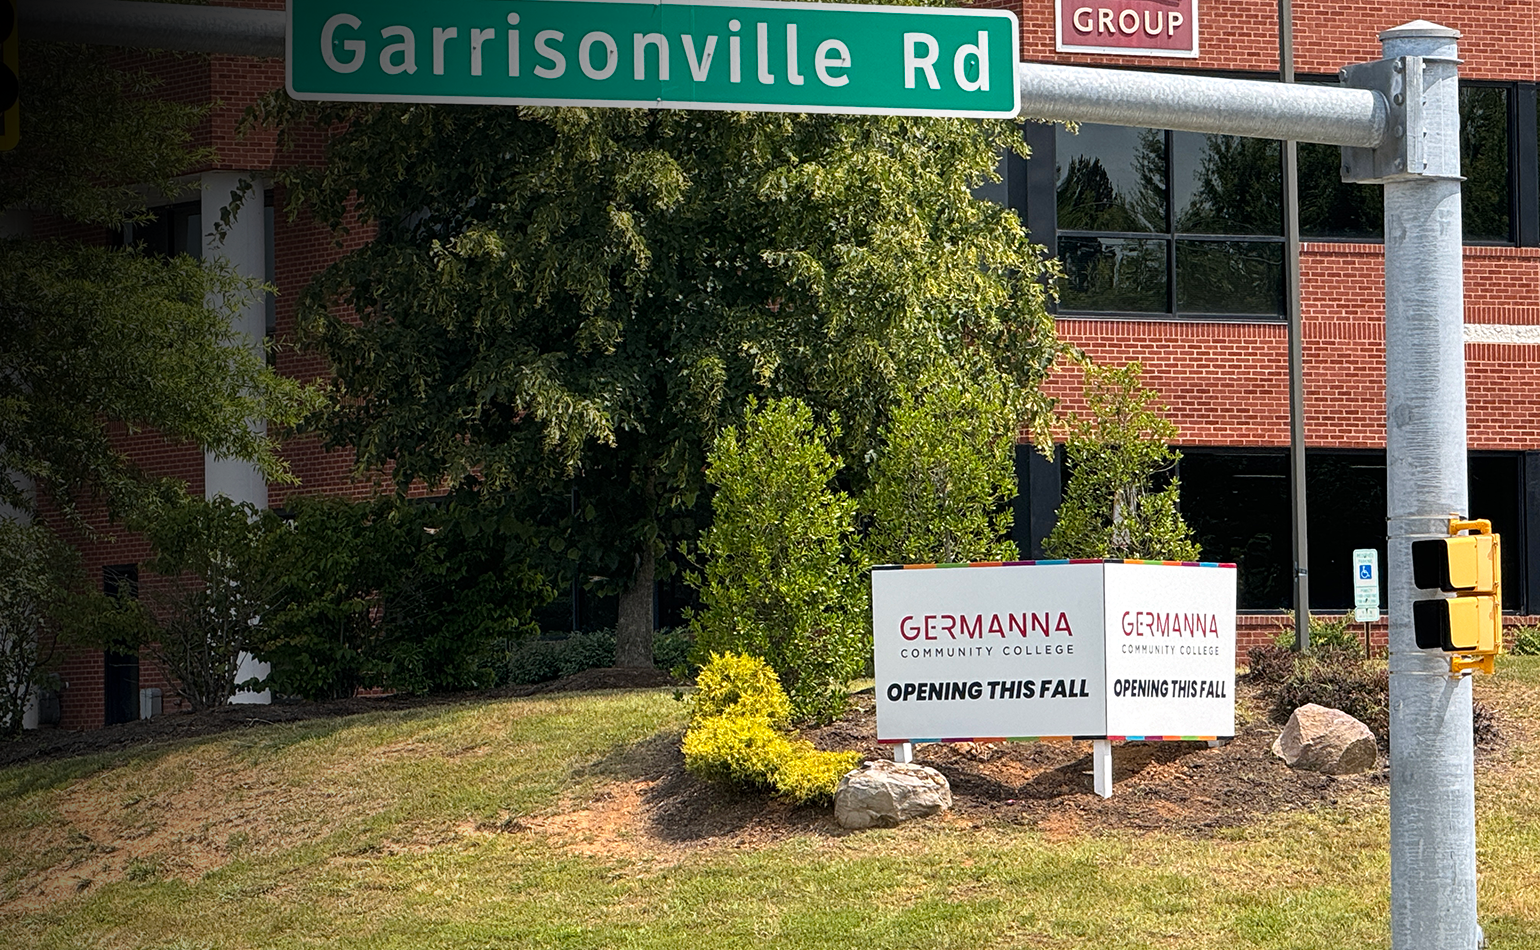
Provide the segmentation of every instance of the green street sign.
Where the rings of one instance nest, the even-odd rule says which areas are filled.
[[[1016,116],[1019,33],[1015,15],[1007,11],[791,2],[686,0],[434,0],[288,0],[288,72],[289,95],[304,100],[550,105],[988,117]]]

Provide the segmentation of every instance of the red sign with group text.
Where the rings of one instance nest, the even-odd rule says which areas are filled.
[[[1057,0],[1057,50],[1063,51],[1194,58],[1198,56],[1197,0]]]

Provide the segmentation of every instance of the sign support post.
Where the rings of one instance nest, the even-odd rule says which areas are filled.
[[[1112,744],[1109,739],[1098,739],[1093,741],[1093,787],[1096,794],[1104,799],[1112,797],[1113,777],[1113,767]]]

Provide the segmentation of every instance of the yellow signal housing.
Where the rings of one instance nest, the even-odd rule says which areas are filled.
[[[1423,649],[1440,649],[1451,654],[1451,673],[1459,674],[1475,669],[1493,673],[1495,656],[1501,649],[1501,556],[1500,537],[1492,533],[1490,520],[1449,519],[1450,538],[1416,541],[1412,545],[1414,583],[1418,587],[1456,594],[1453,598],[1415,601],[1412,608],[1417,646]]]
[[[18,21],[17,0],[0,0],[0,151],[7,151],[15,148],[19,141],[20,121],[20,103]]]

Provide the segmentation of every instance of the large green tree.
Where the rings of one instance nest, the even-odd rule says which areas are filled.
[[[706,454],[720,430],[739,421],[749,398],[798,397],[843,433],[836,449],[858,481],[897,395],[936,367],[1008,381],[1020,418],[1043,415],[1037,385],[1058,351],[1044,306],[1043,265],[1013,212],[975,198],[970,190],[992,172],[999,149],[1021,142],[1013,124],[950,120],[622,110],[396,106],[306,107],[276,96],[265,119],[286,128],[332,127],[323,164],[291,173],[292,194],[339,230],[353,214],[378,229],[373,239],[322,274],[303,303],[311,338],[330,357],[338,399],[328,427],[334,443],[356,447],[361,467],[387,467],[401,489],[416,480],[444,487],[475,486],[490,511],[543,530],[587,584],[620,595],[617,663],[650,666],[652,580],[669,565],[663,554],[701,529]]]
[[[231,331],[230,310],[259,289],[224,269],[185,258],[166,262],[136,249],[65,240],[32,241],[16,223],[18,215],[46,215],[108,231],[148,219],[146,194],[173,196],[187,188],[178,177],[211,157],[193,145],[193,132],[206,110],[158,100],[151,73],[105,65],[100,54],[78,47],[35,43],[22,45],[25,124],[19,147],[0,156],[0,211],[9,212],[11,237],[0,237],[0,465],[0,500],[25,512],[35,506],[27,483],[49,494],[68,513],[84,495],[97,495],[119,512],[143,505],[151,484],[111,442],[113,427],[156,429],[170,439],[200,445],[227,457],[252,459],[277,478],[284,472],[273,442],[247,425],[249,418],[295,420],[303,403],[297,385],[279,378]]]
[[[1196,561],[1201,552],[1180,512],[1180,483],[1174,474],[1160,482],[1175,468],[1181,454],[1168,444],[1179,434],[1157,392],[1142,385],[1142,364],[1135,361],[1120,367],[1086,364],[1084,384],[1085,413],[1071,412],[1063,419],[1069,480],[1055,526],[1044,543],[1045,551],[1054,558],[1106,558]]]

